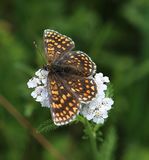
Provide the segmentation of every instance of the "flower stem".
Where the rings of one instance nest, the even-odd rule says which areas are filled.
[[[78,121],[82,122],[83,124],[85,129],[84,130],[85,134],[86,134],[90,141],[90,144],[93,156],[92,155],[93,159],[94,160],[99,160],[98,157],[98,153],[97,142],[96,144],[97,140],[97,134],[96,134],[100,127],[100,126],[99,124],[95,125],[92,125],[86,118],[79,116],[78,117]]]
[[[98,159],[98,153],[96,139],[96,130],[94,130],[94,129],[88,121],[86,121],[86,127],[90,142],[93,155],[93,159],[96,160]]]

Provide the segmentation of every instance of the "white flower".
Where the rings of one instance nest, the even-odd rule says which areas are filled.
[[[27,84],[28,86],[28,88],[33,88],[37,87],[38,84],[41,84],[40,80],[38,78],[34,77],[33,78],[29,80]]]
[[[114,101],[110,98],[104,98],[102,102],[103,106],[105,106],[106,109],[109,110],[111,109],[111,107],[114,103]]]
[[[41,103],[42,107],[46,107],[50,108],[49,98],[44,99]]]
[[[35,88],[33,92],[31,94],[32,97],[35,98],[36,101],[42,103],[40,104],[44,107],[50,107],[49,99],[48,95],[47,86],[47,81],[48,71],[41,69],[40,69],[35,73],[36,77],[34,77],[28,81],[27,86],[28,84],[28,88]]]
[[[114,102],[111,98],[105,97],[105,92],[107,89],[107,85],[105,84],[110,82],[108,77],[104,77],[102,73],[97,73],[95,76],[95,81],[97,85],[97,94],[95,99],[94,99],[89,103],[82,106],[82,109],[80,113],[81,114],[88,120],[92,120],[95,123],[99,124],[103,124],[105,119],[108,117],[108,110],[110,110]]]

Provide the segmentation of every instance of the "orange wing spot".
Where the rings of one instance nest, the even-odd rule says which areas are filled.
[[[63,105],[64,101],[61,97],[60,101]]]
[[[61,45],[56,46],[59,48],[61,48]]]
[[[74,92],[75,92],[77,91],[73,88],[70,89]]]
[[[94,92],[95,88],[93,85],[91,88]]]
[[[53,101],[52,106],[54,108],[56,108],[56,105]]]
[[[63,118],[59,117],[59,121],[62,121],[62,119]]]
[[[69,111],[69,115],[72,116],[74,113],[71,111]]]
[[[79,88],[82,92],[83,88],[82,87]]]
[[[55,84],[52,86],[50,87],[54,90],[57,90],[58,88],[56,84]]]
[[[71,97],[70,93],[67,93],[67,97]]]
[[[58,107],[61,108],[63,106],[60,104],[58,104]]]
[[[56,82],[55,81],[51,81],[51,85],[54,85]]]
[[[75,90],[78,92],[81,90],[77,88]]]
[[[70,64],[71,64],[71,61],[68,60],[67,62]]]
[[[70,40],[67,38],[64,40],[68,42]]]
[[[62,44],[65,44],[67,42],[63,41],[62,40]]]
[[[90,88],[90,86],[88,85],[86,85],[86,88]]]
[[[64,109],[63,113],[66,114],[66,111]]]
[[[63,116],[63,113],[61,111],[60,115]]]
[[[87,57],[84,58],[87,60],[89,60],[89,58]],[[89,61],[89,63],[90,63],[90,62]]]
[[[54,45],[58,45],[58,43],[54,43]]]
[[[90,90],[85,91],[89,94],[90,94]]]
[[[60,116],[59,113],[56,113],[56,116],[59,117]]]
[[[61,85],[60,89],[64,89],[63,85],[62,87]]]
[[[54,94],[58,95],[58,91],[56,91],[52,90],[51,93]]]
[[[75,103],[76,103],[76,100],[73,99],[72,102]]]
[[[56,116],[55,121],[58,122],[58,118]]]
[[[67,50],[63,47],[62,48],[63,50]]]
[[[68,115],[66,115],[67,119],[69,119],[71,117]]]
[[[74,105],[70,102],[69,105],[71,107]]]
[[[66,119],[67,118],[63,117],[63,120],[66,121]]]
[[[85,97],[82,99],[86,101],[88,99]]]
[[[94,93],[96,92],[91,92],[92,95],[96,94]]]
[[[69,81],[68,84],[72,84],[72,81]]]
[[[69,109],[67,106],[66,108],[67,112]]]
[[[87,93],[83,93],[85,94],[83,95],[87,97],[89,95]]]
[[[65,101],[67,99],[66,95],[63,94],[62,97]]]
[[[85,80],[85,83],[89,83],[89,80]]]
[[[77,108],[75,107],[73,107],[73,111],[76,112],[77,110]]]
[[[58,97],[52,97],[53,100],[56,101],[58,100]]]
[[[53,51],[55,49],[53,48],[47,48],[48,51]]]
[[[60,38],[62,39],[66,38],[62,36]]]
[[[83,68],[86,70],[88,70],[88,68],[86,67]]]

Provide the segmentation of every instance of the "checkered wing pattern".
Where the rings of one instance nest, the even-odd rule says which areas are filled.
[[[84,77],[80,77],[75,75],[66,75],[66,76],[62,78],[65,80],[65,85],[66,83],[69,88],[76,96],[79,100],[79,101],[83,103],[87,103],[91,101],[96,96],[97,92],[97,87],[95,82],[93,78]]]
[[[87,77],[91,75],[94,75],[96,71],[96,66],[95,64],[88,55],[83,52],[79,51],[70,51],[69,53],[65,54],[62,58],[58,60],[59,65],[64,66],[62,67],[67,67],[75,69],[79,75],[80,74],[82,76]]]
[[[55,31],[54,30],[46,29],[44,32],[44,38],[43,36],[45,47],[45,51],[48,61],[48,63],[53,63],[58,59],[65,53],[66,53],[71,50],[75,47],[75,45],[71,38],[70,38]]]
[[[68,86],[64,84],[63,79],[60,79],[62,78],[58,76],[60,75],[49,75],[48,80],[48,82],[49,86],[48,86],[50,102],[51,104],[51,112],[53,120],[56,125],[63,125],[68,123],[72,121],[76,116],[80,108],[80,103],[78,98],[72,92],[68,87]]]

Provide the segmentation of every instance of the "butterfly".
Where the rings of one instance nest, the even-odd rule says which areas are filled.
[[[43,37],[47,62],[46,68],[44,68],[48,71],[47,90],[48,90],[51,113],[55,125],[62,125],[67,124],[72,121],[76,117],[80,110],[82,103],[88,103],[94,99],[97,93],[97,87],[95,82],[93,78],[96,72],[96,66],[94,62],[90,58],[88,55],[81,51],[75,51],[71,50],[76,46],[72,39],[53,30],[45,29]]]

